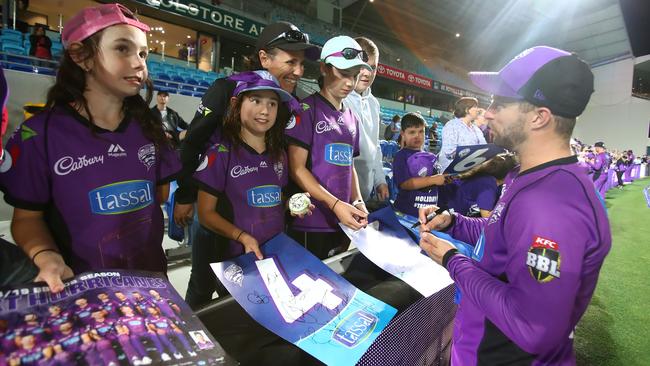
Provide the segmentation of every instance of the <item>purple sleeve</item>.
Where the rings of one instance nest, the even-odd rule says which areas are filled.
[[[229,174],[227,165],[228,163],[228,154],[233,153],[226,151],[219,151],[219,148],[223,148],[223,145],[213,145],[206,153],[201,163],[194,174],[193,177],[200,187],[202,189],[212,194],[220,193],[225,190],[227,173]]]
[[[446,231],[455,239],[468,243],[477,243],[483,228],[487,222],[488,218],[472,218],[466,217],[456,212],[453,226]]]
[[[164,146],[159,148],[158,157],[159,164],[157,166],[157,177],[158,181],[157,184],[164,184],[170,181],[175,179],[175,177],[181,170],[181,164],[179,155],[176,150],[169,146]]]
[[[407,163],[408,154],[404,150],[400,150],[394,157],[393,166],[393,177],[394,181],[398,188],[404,182],[411,178],[408,168]]]
[[[490,211],[494,208],[497,198],[497,190],[496,179],[493,177],[486,177],[480,180],[478,190],[476,201],[477,204],[480,209]]]
[[[289,139],[289,144],[296,144],[309,150],[313,140],[313,126],[312,115],[315,113],[312,111],[313,105],[309,109],[301,111],[299,115],[296,116],[295,123],[290,123],[285,130],[285,134]]]
[[[450,274],[465,298],[483,311],[488,319],[494,323],[506,336],[525,351],[533,354],[546,353],[557,347],[557,341],[566,339],[571,331],[571,321],[577,297],[586,295],[578,293],[583,277],[583,260],[588,241],[593,239],[593,218],[563,200],[560,191],[554,194],[548,192],[546,199],[533,199],[532,192],[520,196],[509,207],[506,217],[502,217],[509,259],[505,269],[506,283],[477,267],[473,261],[462,255],[454,255],[447,264]],[[557,271],[553,271],[554,264],[550,261],[542,264],[558,275],[538,279],[531,268],[541,265],[537,255],[529,251],[534,246],[543,245],[549,248],[557,248]],[[542,256],[547,259],[552,255],[544,249]],[[531,206],[531,200],[537,204]],[[534,193],[539,197],[540,191]]]
[[[51,199],[51,178],[52,172],[48,165],[47,156],[45,149],[45,136],[43,132],[42,119],[36,117],[22,124],[11,136],[6,146],[6,155],[0,170],[0,187],[5,193],[5,200],[14,207],[39,211],[44,210]],[[61,166],[60,170],[62,175],[69,172],[62,167],[66,164],[72,164],[72,157],[66,162],[63,157],[57,166]]]

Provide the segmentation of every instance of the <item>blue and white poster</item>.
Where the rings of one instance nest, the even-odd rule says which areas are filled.
[[[231,260],[212,264],[213,271],[235,299],[253,319],[274,333],[304,350],[328,365],[354,365],[395,315],[396,309],[360,291],[324,264],[300,245],[284,234],[279,234],[261,247],[265,259],[257,261],[251,252]]]
[[[493,144],[484,144],[482,145],[458,146],[453,160],[444,172],[444,173],[452,175],[459,174],[481,164],[486,161],[499,154],[507,151],[503,148]]]

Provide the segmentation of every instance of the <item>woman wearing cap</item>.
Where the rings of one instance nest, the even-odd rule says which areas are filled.
[[[453,160],[458,146],[477,145],[487,143],[483,134],[480,128],[472,123],[478,117],[480,110],[477,98],[463,97],[458,100],[455,104],[454,116],[456,117],[445,124],[442,131],[442,146],[439,155],[439,160],[441,168],[442,173]]]
[[[194,172],[199,165],[202,157],[208,147],[208,142],[215,134],[228,112],[237,82],[229,78],[216,80],[204,95],[181,146],[181,158],[183,170],[178,182],[179,187],[175,194],[174,220],[180,225],[185,226],[191,224],[194,218],[193,205],[197,198],[197,188],[192,179]],[[304,73],[304,61],[306,57],[314,60],[318,58],[318,46],[310,44],[307,34],[303,33],[295,26],[286,22],[278,22],[266,26],[257,41],[257,53],[251,58],[249,68],[253,70],[265,70],[278,80],[280,87],[288,93],[294,93],[298,81]],[[192,271],[185,299],[193,309],[211,300],[217,279],[209,265],[220,256],[216,243],[217,238],[212,232],[197,225],[192,225]],[[277,123],[286,125],[290,114],[285,104],[280,104],[278,110]]]
[[[292,224],[292,236],[321,259],[326,258],[331,250],[344,244],[346,240],[338,225],[339,222],[355,230],[362,228],[367,222],[367,211],[360,194],[357,176],[352,163],[353,157],[359,155],[359,145],[358,122],[351,110],[343,108],[342,101],[355,87],[361,67],[370,69],[369,65],[363,61],[367,58],[358,43],[348,36],[338,36],[327,41],[321,52],[321,91],[302,100],[303,109],[287,128],[286,134],[289,138],[289,166],[292,179],[316,200],[316,208],[312,215],[302,220],[295,220]]]
[[[284,125],[276,121],[278,106],[283,103],[298,108],[296,100],[287,92],[279,87],[275,79],[266,71],[243,72],[229,78],[237,83],[228,113],[224,121],[223,131],[207,152],[194,177],[200,188],[198,196],[198,216],[201,224],[219,235],[218,249],[222,252],[217,260],[221,261],[252,251],[258,259],[264,259],[259,246],[284,230],[285,222],[282,188],[288,183],[287,157],[285,150]]]
[[[62,279],[83,271],[113,268],[135,269],[162,272],[166,271],[166,261],[161,245],[164,226],[160,203],[166,201],[167,183],[180,168],[178,158],[167,142],[162,127],[148,108],[153,89],[146,68],[148,26],[138,21],[128,9],[118,4],[108,4],[84,9],[66,23],[61,38],[65,49],[54,86],[48,91],[47,110],[26,121],[10,139],[8,147],[12,157],[12,166],[0,175],[0,185],[5,192],[5,200],[15,207],[12,222],[12,234],[17,243],[40,270],[37,280],[45,280],[54,293],[63,290]],[[138,94],[144,85],[148,85],[146,101]]]

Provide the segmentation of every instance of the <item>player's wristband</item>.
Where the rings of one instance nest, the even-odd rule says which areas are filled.
[[[61,253],[57,250],[52,248],[48,248],[37,251],[32,257],[31,260],[34,265],[35,265],[35,258],[40,254],[44,252],[46,252],[50,251],[54,252],[58,254],[60,254]]]
[[[442,259],[442,266],[447,269],[447,265],[449,260],[455,255],[458,254],[458,250],[456,248],[452,248],[445,253]]]
[[[340,200],[341,199],[337,199],[335,203],[332,205],[331,210],[333,211],[335,207]]]
[[[235,241],[239,241],[239,239],[244,232],[242,229],[235,239]]]

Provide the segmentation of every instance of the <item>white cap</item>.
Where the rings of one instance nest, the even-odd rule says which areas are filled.
[[[352,48],[361,51],[362,49],[360,45],[352,38],[348,36],[337,36],[328,40],[323,47],[321,51],[321,62],[330,64],[338,69],[345,70],[356,66],[360,66],[372,71],[372,68],[362,60],[360,53],[355,59],[347,59],[340,55],[332,56],[332,55],[342,51],[347,48]]]

